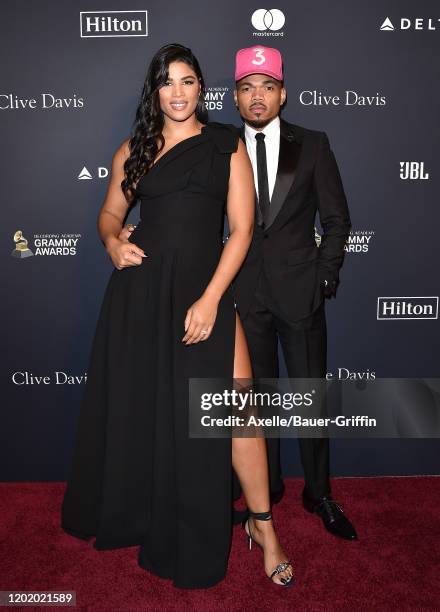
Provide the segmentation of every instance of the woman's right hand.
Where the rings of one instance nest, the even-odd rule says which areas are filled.
[[[147,256],[143,250],[134,243],[120,240],[119,238],[113,237],[106,242],[106,249],[115,267],[119,270],[121,270],[126,267],[140,265],[142,262],[142,258]]]

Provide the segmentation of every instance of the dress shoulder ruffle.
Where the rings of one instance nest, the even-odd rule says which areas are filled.
[[[213,140],[221,153],[232,153],[237,151],[239,135],[239,129],[231,124],[215,122],[208,122],[205,128],[206,132]]]

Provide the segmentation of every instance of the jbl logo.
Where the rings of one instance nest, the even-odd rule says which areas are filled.
[[[410,161],[400,162],[400,178],[405,180],[406,179],[414,180],[417,179],[429,179],[429,173],[425,172],[424,166],[424,162]]]

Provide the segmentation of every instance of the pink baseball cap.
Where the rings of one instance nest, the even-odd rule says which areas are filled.
[[[277,49],[258,45],[252,47],[241,49],[236,53],[235,76],[235,82],[251,74],[265,74],[279,81],[283,81],[282,62],[282,58],[281,54]]]

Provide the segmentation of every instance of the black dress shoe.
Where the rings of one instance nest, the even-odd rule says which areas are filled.
[[[247,519],[249,515],[248,509],[240,510],[233,508],[233,512],[232,519],[233,524],[236,525],[241,523]]]
[[[308,512],[317,514],[322,520],[326,529],[332,534],[338,537],[349,540],[357,540],[357,534],[352,524],[344,514],[339,504],[330,497],[324,496],[316,500],[311,500],[303,491],[303,503],[304,507]]]

